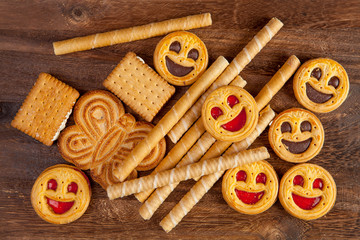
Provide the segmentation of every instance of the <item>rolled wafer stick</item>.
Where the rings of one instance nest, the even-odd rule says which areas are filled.
[[[244,68],[260,51],[273,37],[281,28],[284,24],[276,18],[272,18],[254,37],[242,50],[232,61],[226,69],[214,83],[214,88],[207,94],[202,95],[205,96],[199,100],[203,101],[195,107],[190,110],[189,116],[187,116],[187,120],[180,121],[176,127],[168,135],[172,142],[176,143],[179,138],[185,133],[190,125],[200,116],[201,112],[201,107],[207,95],[209,95],[212,91],[221,86],[228,85]]]
[[[166,34],[170,32],[182,30],[186,30],[208,26],[212,24],[211,13],[204,13],[206,14],[193,15],[181,18],[172,19],[160,22],[152,23],[145,25],[128,28],[102,33],[60,41],[53,43],[54,53],[58,55],[87,50],[121,43],[134,41],[149,38]]]
[[[292,55],[288,59],[285,63],[275,74],[270,80],[262,89],[255,98],[255,100],[257,104],[259,109],[261,109],[266,106],[272,98],[283,86],[287,81],[295,72],[300,65],[300,61],[299,60],[296,56]]]
[[[186,113],[180,120],[171,130],[168,134],[169,137],[173,143],[176,143],[181,137],[198,118],[200,117],[201,113],[201,109],[204,102],[207,96],[213,91],[217,88],[223,86],[220,82],[215,81],[209,88]],[[246,85],[246,81],[239,75],[238,74],[230,84],[231,85],[240,86],[238,87],[243,87]]]
[[[180,183],[177,183],[169,185],[156,189],[155,191],[145,202],[140,208],[139,212],[142,217],[147,220],[151,218],[154,213],[177,186]],[[184,166],[198,161],[205,153],[216,140],[216,139],[212,137],[209,133],[205,132],[197,142],[182,159],[178,164],[177,167]]]
[[[201,199],[205,195],[224,173],[224,171],[220,171],[213,174],[207,175],[202,177],[191,189],[179,202],[170,212],[160,223],[160,224],[166,232],[171,231],[182,219]],[[260,117],[255,131],[254,131],[245,139],[239,142],[235,143],[226,151],[226,155],[234,153],[243,150],[247,149],[255,140],[265,129],[269,124],[274,117],[276,113],[268,106],[260,113]]]
[[[205,91],[223,71],[228,66],[228,62],[224,57],[220,56],[202,75],[188,90],[162,119],[158,123],[148,134],[147,137],[140,141],[127,157],[121,163],[118,168],[114,170],[114,174],[120,181],[124,181],[128,176],[136,167],[151,151],[156,145],[170,130],[180,119],[185,113]]]
[[[185,134],[181,139],[171,150],[168,154],[160,163],[154,170],[151,174],[162,171],[167,170],[176,166],[176,165],[186,153],[190,148],[199,138],[205,131],[203,124],[202,119],[198,119],[193,125]],[[144,202],[150,195],[155,189],[153,189],[146,191],[134,195],[140,202]],[[238,75],[231,83],[232,85],[244,87],[246,85],[246,81],[244,80]],[[203,148],[205,149],[205,153],[208,148]],[[192,108],[198,103],[197,102]]]
[[[223,157],[216,158],[205,160],[204,161],[161,172],[156,174],[143,177],[120,183],[114,185],[110,185],[107,189],[107,194],[110,199],[114,199],[150,189],[164,186],[186,180],[194,177],[207,175],[213,173],[226,170],[244,164],[266,159],[270,157],[269,153],[265,147],[260,147],[258,148],[244,151]]]

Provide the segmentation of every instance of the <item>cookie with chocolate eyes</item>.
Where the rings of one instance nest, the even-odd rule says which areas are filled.
[[[154,65],[158,73],[166,80],[173,85],[182,86],[189,85],[196,81],[201,74],[205,71],[208,64],[208,53],[205,45],[202,40],[192,33],[184,31],[179,31],[166,35],[157,45],[154,54]]]
[[[222,187],[222,193],[224,198],[228,205],[238,212],[246,214],[258,214],[267,210],[275,203],[278,193],[278,186],[279,184],[277,175],[273,167],[266,161],[262,160],[254,163],[245,165],[228,170],[223,178]]]
[[[348,76],[344,68],[337,62],[331,59],[323,58],[318,58],[306,62],[299,68],[294,77],[293,87],[295,96],[299,103],[309,110],[316,112],[324,113],[332,111],[339,107],[345,100],[349,91],[349,81]]]
[[[337,190],[335,182],[330,173],[318,165],[306,163],[308,164],[302,164],[296,165],[287,171],[281,179],[279,190],[279,198],[280,202],[286,211],[295,217],[306,220],[310,220],[320,218],[331,210],[335,203]]]
[[[308,161],[317,155],[320,151],[324,142],[324,129],[319,119],[311,112],[300,108],[293,108],[280,113],[274,120],[271,125],[269,131],[269,141],[272,148],[277,155],[282,159],[290,162],[299,163]]]
[[[206,98],[202,108],[202,118],[205,128],[216,140],[236,142],[245,139],[255,128],[258,121],[259,111],[256,103],[253,97],[247,91],[240,87],[234,86],[226,86],[218,88],[214,91]]]

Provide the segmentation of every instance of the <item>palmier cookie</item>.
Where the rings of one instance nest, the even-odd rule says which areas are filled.
[[[83,215],[87,209],[91,198],[91,192],[90,183],[87,177],[82,171],[75,167],[63,164],[59,164],[48,168],[42,172],[35,182],[32,189],[31,196],[31,202],[34,209],[39,216],[45,221],[56,224],[66,224],[75,221]]]
[[[171,84],[181,86],[189,85],[196,81],[201,74],[205,71],[208,64],[208,53],[205,45],[202,40],[192,33],[184,31],[179,31],[166,35],[157,45],[154,54],[154,65],[158,73]]]
[[[258,214],[267,210],[275,203],[278,193],[278,186],[279,184],[277,175],[273,167],[266,161],[262,160],[254,163],[245,165],[228,170],[223,178],[222,187],[222,193],[224,198],[228,205],[238,212],[246,214]]]
[[[208,96],[205,101],[202,108],[202,117],[205,128],[215,139],[222,141],[229,141],[234,142],[244,140],[255,128],[258,121],[259,111],[256,103],[254,99],[247,91],[240,87],[234,86],[225,86],[217,89]]]
[[[320,218],[331,210],[335,203],[337,189],[334,180],[328,171],[318,165],[306,163],[297,165],[288,170],[282,178],[280,183],[279,194],[279,198],[280,202],[286,211],[295,217],[306,220],[310,220]]]
[[[299,68],[294,77],[293,87],[295,96],[299,103],[308,109],[315,112],[324,113],[332,111],[339,107],[345,100],[349,91],[349,81],[348,76],[344,68],[337,62],[331,59],[323,58],[318,58],[306,62]]]
[[[299,163],[308,161],[316,156],[320,151],[324,142],[324,129],[319,119],[311,112],[300,108],[292,108],[294,109],[289,109],[282,112],[276,117],[270,127],[268,136],[270,144],[275,153],[282,159],[289,162]]]

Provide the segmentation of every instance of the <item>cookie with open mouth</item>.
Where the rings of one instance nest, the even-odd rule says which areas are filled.
[[[217,89],[208,96],[205,101],[202,108],[202,117],[205,128],[216,140],[236,142],[245,139],[255,128],[258,121],[259,111],[256,103],[253,97],[247,91],[240,87],[234,86],[225,86]]]
[[[289,109],[279,114],[274,120],[269,130],[269,141],[272,148],[277,155],[282,159],[286,161],[297,163],[309,161],[319,153],[324,143],[324,129],[319,119],[311,112],[300,108],[292,108],[294,109]]]
[[[75,167],[63,164],[59,164],[48,168],[42,172],[35,182],[32,189],[31,196],[31,202],[34,209],[39,216],[45,221],[56,224],[66,224],[74,221],[82,216],[87,209],[91,198],[91,192],[90,183],[86,175],[82,171]]]
[[[222,187],[222,193],[225,200],[233,209],[241,213],[248,214],[257,214],[265,211],[271,207],[275,203],[278,193],[278,186],[279,184],[277,175],[273,167],[266,161],[262,160],[254,163],[234,168],[227,171],[223,178]]]
[[[206,69],[208,62],[208,54],[207,49],[202,40],[192,33],[184,31],[179,31],[167,35],[158,43],[154,53],[154,65],[158,73],[166,80],[173,85],[182,86],[189,85],[196,81]]]
[[[318,58],[306,62],[299,68],[294,77],[293,87],[295,96],[300,104],[301,104],[306,108],[312,111],[317,112],[324,113],[332,111],[339,107],[345,100],[349,91],[349,81],[348,76],[344,68],[337,62],[331,59],[323,58]]]
[[[335,182],[330,173],[323,168],[317,165],[316,164],[303,164],[297,165],[288,170],[281,179],[279,191],[279,200],[286,211],[295,217],[306,220],[310,220],[320,218],[331,210],[335,203],[337,190]]]

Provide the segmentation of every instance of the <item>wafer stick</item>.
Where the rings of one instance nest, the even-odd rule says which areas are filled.
[[[292,54],[285,63],[275,74],[270,80],[262,89],[255,98],[255,100],[257,104],[259,109],[262,109],[283,86],[290,77],[295,73],[296,69],[300,66],[300,62],[298,58]]]
[[[181,137],[198,118],[200,117],[201,113],[201,109],[204,102],[207,96],[213,91],[217,88],[224,85],[219,85],[216,80],[209,88],[186,113],[180,120],[171,130],[168,134],[169,137],[173,143],[176,143]],[[246,85],[246,81],[239,75],[238,74],[230,84],[231,85],[240,86],[238,87],[243,87]]]
[[[170,32],[182,30],[186,30],[208,26],[212,24],[211,13],[204,13],[206,14],[193,15],[181,18],[167,20],[160,22],[152,23],[145,25],[122,29],[103,33],[99,33],[87,36],[81,37],[55,42],[53,44],[55,54],[58,55],[87,50],[121,43],[134,41],[149,38],[166,34]]]
[[[195,205],[205,195],[224,173],[224,171],[220,171],[213,174],[207,175],[202,177],[191,189],[180,201],[160,223],[160,224],[166,232],[171,231],[182,219]],[[230,154],[247,149],[255,140],[265,129],[269,125],[270,121],[274,118],[275,112],[268,106],[260,113],[260,117],[255,131],[254,131],[245,139],[239,142],[235,143],[226,151],[226,155]]]
[[[111,200],[114,199],[150,189],[164,186],[193,178],[193,177],[202,176],[236,167],[245,163],[251,163],[257,161],[266,159],[270,157],[269,153],[265,147],[260,147],[253,149],[244,151],[224,157],[222,157],[205,160],[201,162],[188,165],[154,174],[113,185],[109,186],[107,189],[108,196]]]
[[[230,81],[234,79],[244,68],[248,64],[273,37],[281,28],[284,24],[276,18],[272,18],[254,37],[242,50],[233,60],[225,70],[220,76],[214,83],[215,87],[211,91],[215,90],[218,87],[228,85]],[[189,110],[193,112],[191,117],[189,116],[187,120],[181,121],[172,132],[168,135],[174,143],[178,140],[193,122],[200,116],[201,112],[198,108]],[[202,103],[198,105],[201,107],[207,95],[205,97],[200,99]]]
[[[127,177],[136,167],[151,151],[156,145],[170,130],[179,120],[185,113],[215,80],[223,71],[228,66],[228,62],[224,57],[220,56],[188,90],[178,101],[172,108],[158,123],[148,134],[148,136],[136,145],[136,146],[121,164],[114,172],[115,176],[121,181],[124,181]]]

